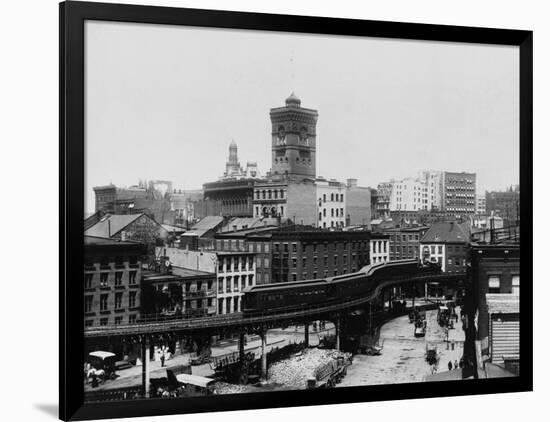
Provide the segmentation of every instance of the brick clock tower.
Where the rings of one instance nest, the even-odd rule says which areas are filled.
[[[315,179],[316,175],[316,125],[318,116],[317,110],[302,108],[300,99],[293,93],[285,100],[285,106],[271,109],[270,114],[272,125],[272,177],[290,180],[309,179]]]

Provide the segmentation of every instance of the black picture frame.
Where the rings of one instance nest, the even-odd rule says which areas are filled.
[[[521,268],[523,280],[532,280],[532,217],[533,59],[533,35],[532,31],[372,21],[334,18],[280,15],[69,1],[59,5],[60,36],[59,41],[60,97],[59,121],[60,143],[60,327],[60,418],[64,420],[78,420],[283,407],[433,397],[531,391],[533,387],[532,345],[533,297],[532,283],[523,283],[521,302],[521,334],[522,366],[521,375],[515,378],[479,379],[467,382],[455,381],[422,384],[422,389],[413,384],[399,384],[342,388],[333,390],[293,391],[217,396],[215,400],[207,397],[170,400],[169,407],[163,399],[111,402],[84,405],[81,372],[84,346],[83,321],[83,264],[84,164],[84,21],[92,20],[206,27],[374,37],[519,46],[520,57],[520,173],[522,226]]]

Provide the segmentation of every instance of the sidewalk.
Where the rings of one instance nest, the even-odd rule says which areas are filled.
[[[118,378],[114,380],[109,380],[92,389],[91,384],[84,384],[84,391],[95,391],[135,386],[141,385],[142,379],[142,365],[117,371]],[[191,353],[184,353],[174,356],[165,362],[165,366],[161,367],[161,362],[157,361],[149,361],[150,378],[158,378],[166,376],[166,370],[179,365],[188,364]],[[291,335],[290,331],[286,335],[270,335],[268,331],[266,353],[275,347],[282,347],[296,340],[296,336]],[[238,342],[228,341],[226,344],[218,345],[211,348],[212,356],[220,356],[238,351]],[[214,372],[208,363],[202,365],[192,366],[192,374],[206,377],[214,375]],[[245,352],[253,351],[258,359],[261,353],[261,339],[250,341],[245,347]],[[303,338],[303,331],[299,336]]]

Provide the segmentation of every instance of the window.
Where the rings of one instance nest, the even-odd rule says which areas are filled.
[[[512,275],[512,293],[514,294],[518,294],[519,296],[520,282],[520,276],[518,275]]]
[[[500,293],[500,277],[498,276],[489,276],[488,280],[488,284],[489,290],[488,288],[489,293]]]
[[[107,310],[108,296],[108,294],[102,294],[100,297],[100,311],[104,311]]]
[[[292,281],[297,281],[297,275],[298,274],[294,273],[292,275]]]
[[[218,299],[218,314],[223,314],[223,301],[225,300],[221,299]]]
[[[326,194],[323,194],[323,202],[326,202]]]
[[[129,302],[128,306],[131,308],[135,307],[136,306],[136,302],[137,292],[135,291],[130,291],[129,296]]]
[[[93,273],[86,273],[85,276],[85,289],[89,289],[92,288]]]
[[[344,202],[344,194],[341,194],[340,197],[340,201],[343,202]]]
[[[101,326],[105,326],[108,325],[108,318],[101,318],[100,320],[100,324]]]
[[[119,271],[115,272],[115,286],[120,286],[122,283],[122,277],[123,273],[122,271]]]
[[[122,308],[122,297],[123,293],[121,292],[115,294],[115,309],[119,309]]]
[[[442,254],[443,253],[442,246],[443,245],[438,245],[438,254]]]
[[[103,272],[101,273],[100,274],[100,287],[108,287],[108,277],[109,273],[107,272]]]
[[[297,252],[297,245],[298,244],[294,243],[292,245],[292,252],[295,253]]]
[[[91,312],[92,306],[93,296],[89,295],[87,296],[85,296],[85,312],[87,313]]]
[[[239,299],[241,298],[237,297],[236,297],[234,301],[234,312],[238,312],[239,303]]]
[[[334,195],[335,194],[331,193],[331,201],[334,201]]]
[[[239,286],[240,278],[241,277],[237,276],[235,277],[234,278],[234,291],[239,291]]]
[[[116,316],[115,319],[115,325],[120,325],[122,323],[123,317],[121,316]]]
[[[227,277],[226,282],[226,293],[230,293],[232,291],[231,288],[231,282],[232,277]]]
[[[86,320],[85,323],[85,327],[89,327],[93,326],[93,320]]]
[[[230,313],[232,308],[231,309],[232,299],[233,298],[229,297],[226,300],[226,309],[227,313]]]
[[[252,286],[253,285],[253,281],[254,275],[248,275],[248,286]]]
[[[131,314],[133,315],[129,315],[129,323],[132,324],[136,323],[137,319],[137,315],[135,314]]]
[[[129,274],[129,284],[136,284],[136,279],[137,271],[130,271]]]

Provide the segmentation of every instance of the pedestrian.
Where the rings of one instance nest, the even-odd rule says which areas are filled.
[[[161,363],[161,367],[164,367],[165,359],[165,354],[163,351],[160,357]]]
[[[448,363],[448,367],[449,371],[452,370],[453,366],[452,362],[450,360]]]
[[[462,357],[459,362],[459,368],[461,368],[461,370],[464,366],[464,360]]]
[[[458,369],[459,365],[457,360],[455,358],[454,364],[454,368],[455,370]]]

